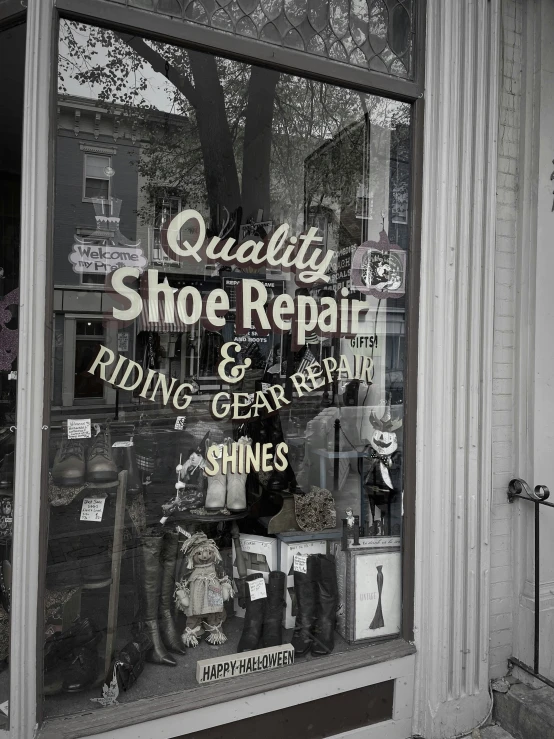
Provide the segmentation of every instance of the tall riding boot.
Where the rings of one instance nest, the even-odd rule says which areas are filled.
[[[331,555],[315,554],[319,561],[319,577],[316,585],[318,596],[317,617],[314,632],[314,639],[311,650],[312,655],[323,655],[331,653],[334,648],[334,635],[336,623],[336,615],[338,603],[338,592],[335,557]]]
[[[227,485],[226,506],[229,511],[233,513],[241,512],[247,509],[246,496],[246,488],[247,472],[238,472],[238,465],[236,472],[227,471]],[[242,436],[238,443],[239,453],[245,466],[246,447],[251,446],[252,442],[250,438]]]
[[[168,653],[161,639],[158,621],[158,611],[160,603],[160,557],[162,542],[162,536],[145,536],[142,540],[142,550],[144,567],[143,578],[144,606],[144,626],[153,643],[153,649],[148,653],[147,660],[154,663],[175,666],[176,662]]]
[[[135,450],[135,446],[120,447],[115,449],[114,458],[119,468],[127,470],[127,495],[131,497],[135,496],[143,490],[141,471],[138,466],[137,457]]]
[[[238,652],[250,651],[256,649],[260,641],[266,608],[267,598],[262,598],[252,601],[250,597],[250,589],[248,583],[258,578],[263,578],[262,573],[256,573],[246,577],[246,609],[243,630],[238,646]]]
[[[159,616],[159,629],[163,642],[169,651],[179,654],[185,654],[186,650],[182,643],[173,620],[172,609],[173,595],[175,588],[175,570],[178,551],[178,533],[167,532],[164,536],[161,552],[162,575]]]
[[[269,575],[269,579],[267,587],[267,599],[263,629],[263,647],[278,646],[282,644],[282,628],[283,614],[285,606],[284,592],[285,584],[285,573],[277,571],[272,571]]]
[[[306,574],[294,570],[294,586],[296,598],[296,607],[297,611],[294,632],[291,642],[297,655],[301,656],[307,653],[311,646],[316,618],[317,600],[317,582],[319,575],[319,559],[314,555],[308,555],[306,561]]]

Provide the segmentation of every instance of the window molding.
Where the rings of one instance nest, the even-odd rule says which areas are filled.
[[[421,290],[419,305],[417,441],[417,496],[415,575],[415,639],[418,650],[413,732],[425,736],[448,736],[471,731],[489,710],[489,645],[492,455],[492,419],[495,232],[499,70],[500,0],[460,0],[454,3],[428,0],[426,84],[422,210]]]
[[[46,720],[38,734],[38,739],[73,739],[77,736],[86,737],[100,734],[101,739],[114,736],[116,730],[123,732],[122,739],[139,736],[144,739],[160,739],[181,736],[184,731],[193,735],[204,728],[228,724],[232,721],[277,710],[284,705],[294,705],[388,679],[395,679],[395,718],[410,717],[411,711],[406,711],[397,693],[405,683],[404,706],[411,708],[413,697],[413,668],[415,647],[401,639],[376,643],[369,647],[340,654],[327,655],[324,663],[317,660],[299,663],[276,671],[263,672],[161,696],[154,697],[80,714]],[[389,722],[381,722],[364,728],[363,736],[369,739],[395,739]],[[340,684],[331,678],[342,675]]]
[[[408,81],[245,38],[238,39],[217,30],[182,24],[138,10],[96,0],[58,0],[55,9],[51,0],[31,4],[29,13],[24,146],[24,185],[22,209],[22,259],[33,275],[21,282],[31,296],[21,326],[28,329],[20,356],[32,360],[18,386],[18,409],[25,424],[24,441],[26,457],[21,453],[16,461],[16,482],[21,496],[14,540],[14,558],[21,555],[13,574],[22,586],[14,601],[17,605],[12,622],[11,664],[20,667],[11,674],[11,709],[12,737],[32,739],[42,718],[42,703],[37,704],[37,686],[42,684],[40,644],[36,641],[42,625],[41,603],[42,581],[38,576],[39,567],[44,571],[45,557],[39,565],[39,548],[45,552],[44,514],[47,464],[42,464],[42,512],[37,505],[36,450],[42,443],[42,424],[49,424],[49,405],[44,406],[44,381],[49,388],[50,325],[45,339],[45,307],[49,308],[48,290],[54,294],[47,270],[52,254],[52,237],[48,211],[53,202],[53,172],[50,152],[56,141],[48,138],[57,104],[55,86],[51,80],[52,61],[55,57],[57,24],[61,15],[100,25],[137,31],[146,37],[153,37],[261,65],[268,65],[286,72],[413,103],[422,97],[421,65],[416,66],[416,82]],[[331,655],[324,662],[297,664],[291,674],[244,677],[232,687],[225,684],[196,692],[207,705],[221,704],[221,711],[212,710],[212,726],[230,720],[223,715],[231,700],[244,706],[244,695],[252,695],[259,714],[272,710],[271,699],[285,689],[294,704],[312,699],[304,696],[327,680],[327,690],[337,691],[337,680],[332,677],[343,674],[338,690],[350,689],[354,674],[367,684],[382,681],[381,667],[396,672],[408,659],[412,666],[415,646],[401,639],[366,645],[355,652]],[[38,736],[81,737],[88,726],[91,733],[122,727],[136,735],[135,721],[147,721],[156,718],[182,722],[183,713],[196,716],[206,709],[190,701],[188,691],[118,706],[116,720],[109,709],[49,720],[38,730]],[[413,688],[413,667],[412,676],[405,685],[403,719],[409,723]],[[412,603],[408,602],[402,632],[410,631]],[[117,348],[117,335],[107,339],[106,346]],[[419,16],[424,18],[424,0]],[[366,735],[373,736],[371,726]]]
[[[14,588],[11,603],[10,684],[10,736],[25,739],[34,737],[42,708],[37,706],[38,684],[43,680],[37,669],[42,651],[37,639],[43,624],[39,614],[44,589],[41,556],[44,552],[44,521],[47,511],[44,497],[38,492],[47,488],[47,467],[49,410],[44,401],[50,387],[50,366],[53,307],[53,290],[46,290],[52,243],[52,226],[50,206],[53,196],[54,137],[49,134],[57,129],[53,123],[56,76],[52,72],[57,45],[53,2],[30,2],[27,12],[27,23],[22,162],[20,262],[25,266],[20,275],[20,289],[25,298],[20,307],[17,400],[17,426],[14,485],[17,492],[17,504],[14,508],[14,531],[12,555]]]
[[[107,155],[111,156],[117,154],[117,148],[110,146],[100,146],[89,144],[80,143],[80,150],[84,152],[103,155]]]
[[[412,102],[423,96],[423,80],[420,61],[422,57],[424,39],[420,36],[421,19],[425,17],[425,0],[418,2],[416,25],[418,30],[414,47],[414,81],[388,75],[293,49],[285,48],[246,37],[238,37],[226,32],[194,23],[179,22],[169,17],[103,0],[56,0],[56,9],[64,17],[106,27],[120,29],[158,40],[183,44],[203,51],[215,53],[258,65],[268,65],[294,75],[304,74],[311,78],[376,94],[392,96],[402,101]]]

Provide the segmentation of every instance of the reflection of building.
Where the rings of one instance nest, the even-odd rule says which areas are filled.
[[[134,242],[137,232],[138,176],[135,164],[140,148],[136,130],[122,118],[122,111],[109,109],[94,101],[68,97],[60,100],[56,158],[58,170],[61,174],[56,181],[56,215],[54,226],[55,291],[54,296],[55,323],[53,381],[54,405],[71,406],[75,403],[85,406],[112,405],[115,401],[115,391],[87,373],[90,357],[95,355],[101,343],[111,348],[117,348],[117,330],[104,322],[103,317],[112,307],[105,289],[106,275],[103,269],[96,271],[76,271],[70,259],[74,243],[108,243],[122,235]],[[115,197],[121,201],[119,214],[104,217],[95,211],[100,201]],[[130,351],[134,340],[131,336]]]
[[[333,289],[344,287],[352,288],[352,257],[359,245],[369,240],[378,242],[385,223],[391,243],[408,248],[409,228],[406,218],[409,181],[409,125],[402,123],[379,125],[368,118],[347,127],[308,156],[305,161],[305,203],[307,224],[318,226],[326,248],[337,251]],[[358,340],[342,340],[341,352],[350,357],[354,354],[365,354],[375,359],[375,387],[371,390],[377,395],[392,394],[396,405],[403,403],[403,394],[397,379],[403,376],[405,344],[405,300],[402,296],[386,304],[374,298],[367,299],[372,308],[361,324]],[[396,377],[394,392],[390,384],[392,376]],[[389,187],[383,187],[383,182],[389,182]]]
[[[137,325],[118,332],[113,322],[104,319],[110,315],[113,304],[106,290],[107,273],[119,266],[153,267],[169,276],[176,288],[184,284],[174,276],[182,272],[179,264],[169,257],[161,244],[161,231],[181,208],[181,200],[174,190],[159,183],[148,183],[140,173],[139,161],[144,155],[144,129],[158,124],[159,115],[151,112],[134,120],[125,117],[121,109],[110,107],[90,99],[64,96],[59,104],[57,159],[56,213],[54,228],[55,291],[54,295],[55,329],[53,368],[54,406],[70,408],[74,404],[91,409],[115,405],[115,389],[88,374],[87,370],[101,343],[115,351],[124,346],[126,355],[134,358],[145,351],[147,333],[160,328],[150,321],[146,310]],[[156,341],[160,370],[183,380],[194,365],[194,375],[199,373],[199,346],[190,343],[177,320],[170,334]],[[182,131],[183,123],[179,117],[165,115],[163,124]],[[133,401],[128,393],[122,393],[121,404]],[[84,265],[80,257],[84,255],[91,262]],[[106,248],[110,244],[113,248],[106,259]]]

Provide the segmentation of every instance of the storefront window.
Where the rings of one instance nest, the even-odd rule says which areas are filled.
[[[409,249],[411,108],[408,104],[118,32],[61,21],[53,261],[55,324],[50,443],[48,553],[46,580],[44,686],[46,717],[74,713],[117,701],[126,702],[306,660],[323,660],[399,634],[402,609],[401,575],[406,292]]]

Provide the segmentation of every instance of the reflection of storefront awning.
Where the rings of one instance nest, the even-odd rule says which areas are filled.
[[[160,333],[181,333],[186,331],[186,327],[179,318],[176,307],[174,310],[174,322],[168,322],[164,321],[165,315],[164,299],[158,300],[158,320],[152,321],[149,314],[149,303],[147,299],[143,299],[143,308],[139,318],[139,331],[150,331]]]

